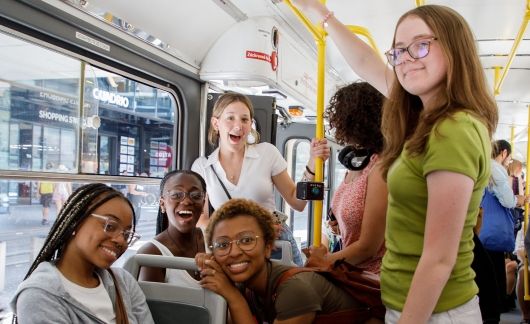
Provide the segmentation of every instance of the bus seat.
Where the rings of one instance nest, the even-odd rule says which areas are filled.
[[[172,283],[162,283],[158,282],[138,281],[139,284],[144,293],[155,323],[160,324],[173,323],[177,322],[182,323],[207,324],[226,324],[227,304],[223,297],[206,289],[187,287]],[[189,270],[193,271],[198,270],[193,258],[187,258],[166,256],[137,254],[130,257],[123,266],[133,277],[138,278],[139,272],[141,266],[147,266],[165,268]]]
[[[285,240],[275,240],[275,248],[277,249],[281,249],[281,258],[279,259],[271,259],[276,261],[281,264],[289,266],[297,266],[294,262],[293,260],[292,247],[290,242]]]

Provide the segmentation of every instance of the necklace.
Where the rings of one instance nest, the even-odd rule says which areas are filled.
[[[195,253],[196,255],[199,251],[199,245],[196,233],[196,229],[193,229],[192,239],[195,243]],[[166,229],[167,234],[176,247],[180,247],[180,246],[171,235],[169,229],[170,228]]]

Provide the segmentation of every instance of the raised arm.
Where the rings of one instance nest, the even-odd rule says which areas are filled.
[[[302,211],[308,202],[296,198],[296,184],[295,184],[286,170],[271,178],[277,190],[292,208],[298,211]],[[313,139],[310,146],[310,158],[307,164],[307,166],[312,173],[314,173],[315,167],[315,159],[318,157],[325,161],[329,158],[330,150],[326,139],[317,140]],[[313,180],[313,175],[304,170],[306,175],[311,179],[308,180]]]
[[[329,9],[317,0],[292,0],[293,3],[301,10],[315,19],[317,23],[321,23],[326,17],[327,26],[326,31],[336,45],[340,52],[354,72],[369,83],[387,98],[394,78],[394,73],[389,69],[379,55],[372,48],[356,35],[349,30],[345,25],[341,23]]]

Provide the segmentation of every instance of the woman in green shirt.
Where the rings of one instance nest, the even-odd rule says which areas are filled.
[[[398,21],[391,48],[386,54],[392,70],[380,59],[379,55],[335,18],[332,12],[317,0],[292,0],[296,5],[319,20],[355,72],[389,98],[383,108],[382,130],[385,142],[381,165],[387,180],[389,191],[385,239],[387,251],[383,259],[381,274],[382,297],[387,309],[386,321],[390,323],[478,323],[482,322],[476,294],[477,290],[470,265],[473,258],[472,229],[476,222],[480,201],[490,173],[491,138],[498,120],[497,107],[487,85],[472,33],[467,23],[457,12],[444,6],[428,5],[417,7],[404,14]]]

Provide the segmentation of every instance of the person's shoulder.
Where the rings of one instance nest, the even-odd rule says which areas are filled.
[[[152,240],[147,242],[138,249],[137,254],[145,254],[158,255],[162,255],[161,251],[160,250],[155,244]],[[162,244],[164,243],[159,242]]]
[[[462,136],[471,136],[488,137],[489,135],[486,125],[478,118],[472,114],[468,112],[464,111],[459,111],[449,116],[444,118],[443,118],[436,123],[435,129],[435,133],[442,134],[443,136],[454,137],[458,138]]]

